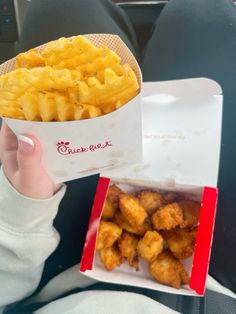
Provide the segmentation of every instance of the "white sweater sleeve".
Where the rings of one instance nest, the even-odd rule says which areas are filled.
[[[26,197],[18,193],[10,184],[0,168],[0,312],[7,305],[22,299],[32,294],[37,287],[41,277],[45,261],[48,257],[55,249],[59,242],[59,235],[52,225],[55,217],[57,213],[59,204],[65,193],[66,189],[64,185],[52,198],[45,200],[37,200]]]

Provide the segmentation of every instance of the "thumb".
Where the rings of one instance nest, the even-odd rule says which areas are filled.
[[[29,179],[33,179],[37,173],[39,168],[41,168],[42,150],[40,142],[31,136],[25,135],[18,135],[18,147],[17,154],[18,168],[20,172],[20,173],[26,180]]]

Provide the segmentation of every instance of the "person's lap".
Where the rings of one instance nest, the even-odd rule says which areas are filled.
[[[19,44],[19,50],[24,51],[49,41],[57,39],[64,36],[71,36],[83,34],[98,33],[109,33],[119,35],[136,56],[138,58],[136,37],[132,26],[128,18],[125,14],[122,9],[115,5],[109,0],[69,0],[52,1],[48,0],[44,1],[39,0],[35,0],[30,3],[22,29]]]
[[[217,0],[218,6],[214,5],[215,0],[173,0],[166,7],[157,22],[148,44],[142,66],[145,80],[168,80],[201,76],[206,76],[216,80],[222,85],[225,94],[222,144],[222,153],[219,182],[220,196],[216,223],[210,272],[213,276],[231,289],[236,290],[236,284],[234,244],[236,240],[236,229],[234,225],[236,214],[232,207],[236,200],[234,192],[236,180],[234,174],[235,168],[236,150],[231,143],[235,138],[234,124],[236,113],[234,106],[236,99],[233,83],[235,67],[232,63],[236,52],[236,43],[233,39],[236,34],[236,13],[228,0]],[[86,33],[114,33],[119,35],[134,52],[136,47],[136,41],[133,29],[124,13],[108,0],[66,0],[62,1],[33,1],[24,24],[20,45],[22,51],[62,36],[68,36]],[[52,271],[54,265],[64,258],[63,249],[68,251],[73,248],[68,243],[76,243],[80,233],[72,232],[70,237],[67,233],[67,242],[62,243],[47,262],[43,278],[43,282],[71,265],[67,263],[56,271]],[[95,189],[97,177],[79,180],[68,184],[68,194],[70,194],[70,202],[74,204],[74,210],[82,204],[76,199],[78,190],[87,186],[89,180],[92,187],[91,194],[91,201]],[[71,224],[70,229],[76,231],[83,221],[75,221],[73,212],[69,217],[65,216],[69,203],[67,199],[61,205],[59,214],[55,223],[63,238],[64,220],[68,219],[67,225]],[[188,297],[178,297],[168,296],[170,306],[175,303],[174,308],[180,308],[175,304],[183,302],[190,308],[195,301]],[[153,292],[143,290],[139,292],[154,297]],[[77,252],[71,262],[79,262],[79,257]],[[166,294],[156,293],[159,298]],[[231,27],[226,27],[230,23]]]

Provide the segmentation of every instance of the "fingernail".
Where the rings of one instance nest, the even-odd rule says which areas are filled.
[[[32,154],[34,150],[34,143],[32,139],[23,135],[18,135],[18,147],[21,152],[27,154]]]

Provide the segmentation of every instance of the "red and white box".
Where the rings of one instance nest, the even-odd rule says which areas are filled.
[[[55,183],[66,182],[78,178],[93,174],[105,169],[141,161],[142,157],[141,99],[142,83],[142,75],[140,69],[136,60],[129,49],[117,35],[105,34],[90,34],[85,36],[97,47],[101,45],[105,45],[117,53],[121,58],[123,64],[129,64],[135,72],[140,88],[139,94],[123,106],[117,110],[105,115],[90,119],[62,122],[39,122],[4,118],[5,121],[15,134],[28,134],[33,135],[41,141],[43,148],[43,159],[45,167],[47,171]],[[11,71],[15,69],[15,58],[0,65],[0,75]],[[36,48],[40,51],[45,45]]]
[[[220,152],[221,134],[222,110],[223,97],[221,87],[215,82],[205,78],[193,79],[163,82],[144,83],[142,108],[143,130],[143,163],[103,172],[98,184],[83,252],[80,271],[87,276],[105,282],[134,286],[183,295],[198,296],[204,295],[210,257],[218,192],[217,185]],[[147,264],[144,260],[140,262],[140,268],[137,272],[125,263],[111,271],[107,271],[101,263],[95,251],[97,232],[104,203],[110,183],[115,183],[125,192],[136,192],[140,190],[149,189],[161,191],[172,191],[182,193],[191,199],[201,201],[201,208],[195,247],[193,256],[185,260],[181,260],[190,277],[190,283],[178,289],[161,284],[153,280],[147,269]]]

